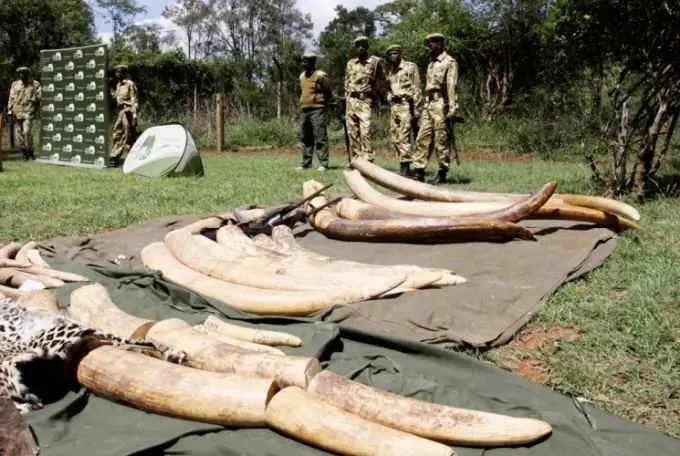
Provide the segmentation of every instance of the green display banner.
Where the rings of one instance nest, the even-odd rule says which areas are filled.
[[[107,73],[108,67],[108,47],[102,44],[62,49],[41,50],[40,62],[42,91],[40,148],[36,162],[73,166],[102,168],[106,166],[109,148],[110,128],[109,93]]]

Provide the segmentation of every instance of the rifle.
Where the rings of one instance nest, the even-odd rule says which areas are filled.
[[[313,209],[315,210],[308,214],[296,214],[298,208],[322,193],[334,184],[329,184],[309,195],[308,197],[283,204],[267,211],[262,215],[254,219],[247,220],[243,220],[238,211],[234,211],[234,215],[238,220],[241,219],[236,225],[246,234],[250,236],[262,233],[271,235],[272,230],[275,226],[284,224],[290,227],[302,218],[308,216],[337,201],[340,198],[337,198],[322,207]]]
[[[340,114],[340,119],[343,126],[345,143],[347,156],[348,160],[348,163],[352,163],[350,149],[349,138],[346,119],[346,101],[343,97],[341,108],[342,110]]]
[[[459,167],[461,164],[459,154],[459,152],[456,145],[454,128],[454,124],[459,123],[464,123],[464,118],[460,116],[452,116],[454,117],[445,120],[446,126],[447,142],[450,149],[453,150],[456,163]]]
[[[10,146],[10,150],[14,151],[15,147],[14,126],[14,114],[12,113],[8,113],[7,118],[7,123],[9,131]]]
[[[415,111],[413,99],[409,96],[407,97],[411,118],[410,122],[414,141],[417,138],[419,129],[419,120],[415,115]]]

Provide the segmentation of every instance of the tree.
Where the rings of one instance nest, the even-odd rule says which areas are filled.
[[[113,41],[118,40],[133,24],[136,16],[147,11],[146,7],[139,4],[137,0],[94,0],[95,5],[104,11],[109,18],[105,21],[112,25]]]

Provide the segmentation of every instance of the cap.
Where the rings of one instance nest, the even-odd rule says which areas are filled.
[[[114,67],[115,70],[128,70],[128,66],[124,64],[119,64]]]
[[[432,33],[428,35],[427,35],[425,39],[426,44],[427,43],[432,41],[436,41],[445,42],[445,37],[443,34],[439,33]]]
[[[388,54],[394,51],[395,52],[401,52],[402,49],[400,45],[394,44],[395,45],[391,45],[386,49],[385,53]]]
[[[302,55],[302,60],[316,60],[317,56],[315,53],[311,52],[307,52]]]
[[[16,70],[17,73],[24,72],[30,72],[29,68],[25,66],[20,66],[22,67],[18,67]]]
[[[354,40],[354,44],[356,45],[360,43],[364,43],[368,44],[369,40],[370,39],[366,36],[359,36]]]

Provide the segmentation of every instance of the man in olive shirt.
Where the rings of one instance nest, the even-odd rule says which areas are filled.
[[[315,149],[319,163],[318,171],[324,172],[329,167],[329,151],[327,139],[327,107],[331,101],[332,95],[328,74],[321,70],[315,69],[316,61],[316,55],[312,53],[305,53],[302,57],[302,64],[303,70],[299,78],[301,90],[300,102],[301,114],[302,163],[298,170],[311,168],[313,157],[313,152]]]

